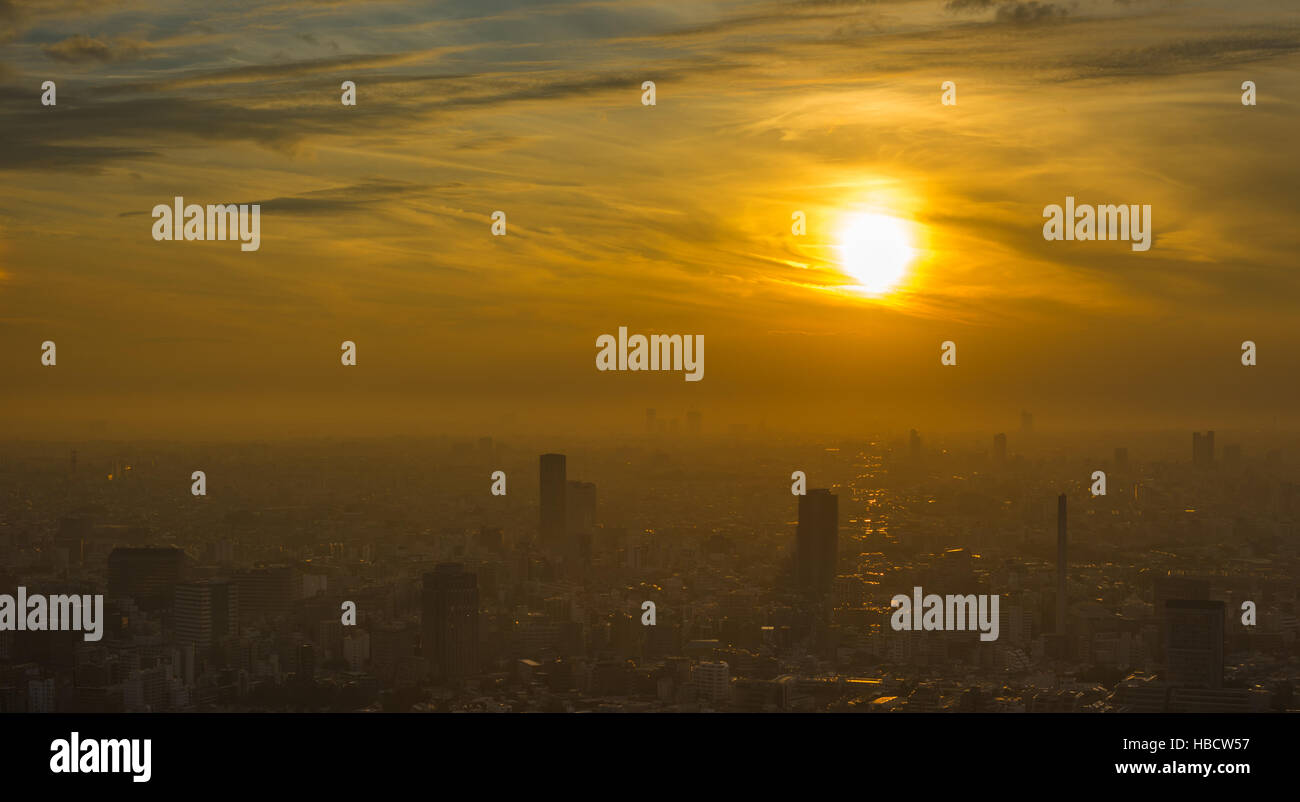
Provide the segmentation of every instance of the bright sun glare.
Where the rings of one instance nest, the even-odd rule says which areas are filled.
[[[881,295],[894,288],[902,279],[915,255],[908,224],[900,219],[880,214],[866,213],[850,217],[840,231],[837,246],[840,268],[856,281],[860,289],[869,295]]]

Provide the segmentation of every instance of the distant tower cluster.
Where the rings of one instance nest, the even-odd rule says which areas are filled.
[[[549,550],[571,555],[587,553],[595,532],[597,500],[597,486],[593,483],[567,479],[566,455],[561,454],[545,454],[540,456],[540,500],[539,529],[541,545]]]

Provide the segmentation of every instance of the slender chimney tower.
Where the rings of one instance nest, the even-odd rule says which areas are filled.
[[[1058,499],[1057,587],[1056,607],[1057,611],[1056,632],[1062,639],[1063,648],[1066,635],[1067,600],[1066,595],[1067,581],[1066,577],[1067,565],[1067,503],[1065,494],[1059,494]]]

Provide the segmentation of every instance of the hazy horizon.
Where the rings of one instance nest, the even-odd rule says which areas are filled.
[[[0,71],[1,167],[7,185],[0,226],[0,437],[241,437],[422,434],[440,431],[634,431],[643,409],[702,410],[710,424],[848,433],[879,428],[1014,429],[1020,409],[1032,410],[1042,428],[1299,429],[1300,358],[1295,349],[1294,129],[1300,32],[1287,2],[1073,3],[656,3],[440,3],[429,9],[387,3],[165,4],[12,3]],[[150,209],[179,195],[189,203],[262,203],[260,249],[243,253],[235,242],[154,242]],[[595,339],[623,326],[634,332],[704,335],[704,380],[686,383],[680,373],[597,372]],[[1070,196],[1083,203],[1152,205],[1152,249],[1134,253],[1126,242],[1045,242],[1042,209]],[[862,212],[904,221],[916,252],[900,282],[875,297],[858,291],[842,228]],[[357,366],[339,366],[342,340],[357,343]],[[941,342],[957,343],[958,365],[940,366]],[[1258,365],[1241,366],[1241,343],[1258,343]],[[508,213],[508,235],[491,235],[492,211]],[[43,341],[57,342],[58,366],[40,364]],[[40,105],[44,80],[58,83],[57,106]],[[357,106],[340,104],[341,82],[357,83]],[[1259,105],[1243,106],[1240,85],[1256,82]],[[641,104],[642,81],[656,81],[657,105]],[[942,82],[955,81],[957,105],[940,104]],[[807,234],[792,234],[793,212],[806,213]]]

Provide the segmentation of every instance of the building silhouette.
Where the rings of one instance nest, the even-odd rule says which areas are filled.
[[[1161,635],[1156,641],[1153,656],[1161,663],[1165,662],[1169,636],[1168,632],[1169,620],[1167,605],[1172,600],[1208,601],[1210,597],[1210,582],[1206,579],[1183,576],[1161,576],[1154,579],[1152,591],[1153,599],[1153,611]]]
[[[192,645],[199,656],[210,657],[224,639],[239,634],[239,619],[238,587],[233,581],[222,579],[208,579],[178,584],[175,589],[173,613],[173,624],[176,642],[182,645]]]
[[[164,610],[172,606],[175,586],[186,579],[187,564],[184,552],[180,549],[168,547],[114,548],[108,557],[108,595],[113,598],[131,598],[143,610]]]
[[[565,538],[566,520],[566,457],[562,454],[543,454],[540,458],[540,497],[539,532],[542,545],[559,546]]]
[[[242,626],[249,626],[255,623],[270,620],[287,613],[297,596],[294,569],[287,565],[274,565],[244,570],[236,573],[233,579],[238,588],[240,622]]]
[[[461,563],[443,563],[423,575],[422,610],[422,654],[428,662],[432,675],[441,680],[457,679],[475,675],[478,669],[479,619],[479,595],[476,575],[465,570]]]
[[[1062,648],[1067,644],[1068,610],[1067,574],[1068,568],[1067,503],[1067,496],[1061,493],[1058,497],[1057,575],[1056,622],[1056,634],[1060,637]]]
[[[594,483],[571,480],[566,483],[565,509],[566,525],[566,537],[569,542],[590,538],[594,528],[597,498],[597,489]]]
[[[798,586],[805,593],[815,596],[824,596],[830,593],[836,571],[838,528],[838,498],[827,489],[809,489],[806,494],[799,497],[798,510],[799,517],[796,538],[796,569]]]
[[[1225,607],[1223,601],[1196,599],[1170,599],[1165,604],[1166,626],[1166,680],[1172,686],[1217,689],[1222,687],[1224,656],[1224,623]]]
[[[1198,432],[1193,432],[1193,464],[1199,466],[1208,466],[1213,464],[1215,457],[1215,432],[1211,430],[1202,435]]]

